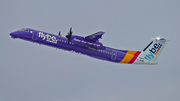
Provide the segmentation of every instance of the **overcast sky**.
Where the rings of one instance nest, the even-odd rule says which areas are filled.
[[[180,0],[0,0],[0,67],[0,101],[179,101],[180,99],[180,44]],[[100,60],[62,50],[57,50],[54,48],[22,40],[18,39],[12,39],[8,33],[27,27],[54,34],[58,34],[59,30],[64,37],[69,30],[70,27],[73,27],[73,34],[76,35],[86,36],[94,33],[98,31],[104,31],[105,33],[100,41],[103,45],[119,49],[125,49],[142,51],[150,42],[152,37],[156,37],[158,36],[167,38],[171,40],[158,59],[159,64],[150,66],[146,65],[132,65],[118,64]]]

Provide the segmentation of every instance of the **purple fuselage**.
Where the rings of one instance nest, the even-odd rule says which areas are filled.
[[[37,43],[42,44],[53,47],[66,50],[80,54],[87,55],[91,57],[98,58],[96,59],[106,60],[108,61],[120,63],[125,56],[128,50],[119,50],[103,46],[99,41],[95,42],[89,42],[83,39],[84,37],[73,35],[72,34],[71,42],[68,43],[68,39],[67,38],[56,35],[50,34],[42,31],[34,30],[29,28],[25,28],[27,29],[19,30],[11,33],[9,34],[13,37],[11,38],[18,38],[33,42]]]

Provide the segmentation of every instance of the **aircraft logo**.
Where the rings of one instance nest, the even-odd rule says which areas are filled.
[[[149,54],[144,57],[145,59],[149,61],[153,58],[155,57],[153,56],[156,55],[157,55],[157,54],[160,50],[162,46],[159,42],[159,44],[156,43],[152,46],[155,46],[151,49],[149,49]],[[154,54],[154,55],[153,55],[153,54]]]
[[[57,41],[55,36],[52,36],[48,34],[45,35],[43,32],[39,32],[39,37],[43,39],[44,41],[46,38],[46,41],[57,44]]]

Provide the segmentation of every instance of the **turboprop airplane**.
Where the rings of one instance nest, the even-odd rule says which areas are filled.
[[[156,61],[163,49],[167,43],[168,40],[164,38],[159,38],[159,37],[152,39],[152,40],[148,46],[142,51],[138,51],[124,50],[115,49],[108,47],[104,46],[99,40],[105,32],[100,31],[96,33],[85,37],[74,35],[72,35],[72,28],[70,28],[70,30],[66,36],[67,37],[63,37],[60,35],[60,31],[58,35],[55,35],[41,31],[36,30],[28,28],[23,28],[23,29],[10,33],[11,37],[15,39],[16,38],[18,38],[29,41],[54,47],[60,49],[62,49],[76,53],[89,56],[95,58],[103,60],[106,60],[111,62],[129,64],[139,64],[154,65],[158,63]]]

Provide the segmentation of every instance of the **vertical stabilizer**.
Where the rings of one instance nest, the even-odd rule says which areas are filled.
[[[152,42],[144,49],[138,57],[137,60],[139,60],[135,62],[138,64],[157,64],[157,63],[156,61],[159,56],[166,45],[168,40],[164,38],[159,38],[159,37],[157,38],[152,38]]]

